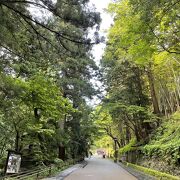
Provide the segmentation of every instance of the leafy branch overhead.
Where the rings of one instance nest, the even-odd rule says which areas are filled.
[[[162,1],[150,0],[145,1],[137,0],[117,0],[109,4],[108,11],[114,19],[114,23],[109,30],[104,54],[101,60],[104,78],[104,82],[107,93],[101,104],[95,111],[97,120],[95,122],[100,126],[100,132],[104,129],[103,139],[98,141],[98,144],[103,143],[105,137],[109,137],[113,141],[112,137],[116,137],[120,145],[119,152],[119,157],[123,162],[125,157],[127,161],[133,161],[148,167],[154,168],[156,163],[156,168],[179,175],[179,161],[178,138],[180,138],[178,119],[174,120],[174,116],[179,118],[180,98],[180,88],[179,84],[180,70],[179,54],[180,52],[179,41],[179,9],[180,1],[176,0],[160,0]],[[144,157],[138,156],[141,152]]]
[[[75,2],[77,3],[69,2],[58,1],[54,4],[53,1],[45,1],[41,0],[37,1],[26,1],[22,0],[18,1],[13,0],[7,1],[2,0],[0,3],[1,10],[1,14],[4,18],[4,23],[0,25],[9,31],[7,25],[9,18],[13,18],[16,23],[17,30],[23,28],[32,35],[34,39],[36,38],[41,39],[52,46],[57,49],[63,49],[59,52],[66,50],[75,53],[72,48],[70,48],[67,43],[73,43],[75,47],[83,44],[87,46],[87,47],[99,41],[97,36],[96,41],[92,42],[89,38],[86,38],[88,32],[88,28],[92,28],[93,27],[100,22],[100,17],[99,13],[90,11],[85,1],[82,5],[81,2]],[[43,19],[47,19],[45,21],[33,13],[33,9],[36,9],[36,13],[38,13]],[[54,40],[58,42],[56,46],[52,45]],[[14,26],[12,22],[9,26]],[[53,37],[49,37],[48,35],[49,34]],[[71,29],[69,32],[69,28]],[[97,33],[94,34],[98,35]]]
[[[93,44],[100,42],[98,32],[100,20],[100,14],[88,5],[88,1],[78,1],[60,0],[56,1],[32,0],[2,0],[0,3],[0,49],[0,97],[1,102],[0,109],[0,159],[4,159],[6,155],[6,149],[12,149],[21,152],[24,160],[31,157],[30,162],[34,162],[38,163],[43,162],[48,164],[58,158],[65,160],[66,159],[85,154],[89,148],[88,143],[92,141],[92,137],[95,132],[90,118],[91,109],[87,104],[87,99],[90,99],[97,94],[97,90],[92,85],[91,79],[100,74],[90,51]],[[89,37],[89,31],[95,29],[94,36]],[[87,131],[87,123],[90,127]],[[0,165],[4,163],[0,160]]]

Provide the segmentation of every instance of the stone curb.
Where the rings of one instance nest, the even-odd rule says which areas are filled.
[[[123,168],[138,179],[139,180],[156,180],[156,178],[152,176],[148,175],[144,173],[134,169],[135,168],[128,167],[125,165],[119,162],[116,163]]]

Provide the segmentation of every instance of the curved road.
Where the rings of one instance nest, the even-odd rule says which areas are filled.
[[[106,159],[96,158],[92,157],[92,158],[88,160],[88,165],[75,171],[64,179],[67,180],[137,180],[137,179],[121,167],[113,162],[110,162],[112,161]]]

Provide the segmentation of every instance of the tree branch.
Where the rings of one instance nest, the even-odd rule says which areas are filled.
[[[150,29],[155,38],[157,39],[159,44],[163,49],[165,51],[169,53],[178,54],[180,54],[180,52],[172,51],[171,51],[167,48],[164,46],[165,45],[160,42],[160,38],[156,35],[152,27],[148,24],[147,25]]]

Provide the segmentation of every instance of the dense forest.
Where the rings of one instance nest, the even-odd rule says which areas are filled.
[[[180,159],[180,115],[179,111],[180,103],[180,65],[179,56],[180,52],[179,45],[179,31],[180,27],[179,20],[179,1],[169,0],[158,1],[156,0],[147,1],[135,0],[121,0],[110,4],[108,10],[114,19],[114,23],[108,31],[108,38],[106,48],[101,63],[104,75],[104,81],[107,92],[107,94],[102,103],[98,106],[94,112],[94,119],[101,132],[106,133],[101,140],[97,140],[97,145],[101,146],[105,144],[106,148],[113,153],[113,147],[116,142],[118,146],[118,152],[119,158],[127,161],[154,168],[179,175]]]
[[[94,130],[91,127],[92,122],[89,116],[91,109],[87,104],[87,99],[90,99],[99,92],[94,89],[90,81],[91,78],[99,76],[98,68],[93,60],[90,51],[93,45],[99,43],[100,39],[97,31],[101,20],[100,15],[92,8],[88,6],[88,1],[84,0],[73,1],[73,0],[58,1],[44,0],[31,1],[1,0],[0,3],[0,103],[0,159],[1,169],[4,165],[7,154],[7,148],[22,153],[22,160],[32,162],[36,164],[43,162],[47,164],[54,161],[58,158],[64,160],[80,156],[86,154]],[[89,38],[89,31],[94,28],[94,34]]]
[[[23,162],[30,162],[37,165],[42,163],[47,164],[53,163],[59,159],[65,160],[87,155],[90,148],[107,148],[109,156],[118,155],[118,160],[132,162],[176,175],[180,175],[180,81],[180,49],[179,45],[180,39],[179,0],[117,0],[109,4],[107,11],[113,18],[114,22],[108,31],[105,51],[101,60],[100,68],[97,66],[92,54],[92,47],[103,40],[98,32],[101,21],[100,14],[89,4],[89,0],[26,0],[0,0],[0,169],[4,167],[8,149],[21,153]],[[91,107],[88,102],[95,96],[102,97],[101,90],[94,87],[92,79],[98,79],[103,82],[106,93],[97,107]],[[116,143],[117,149],[113,148]]]

